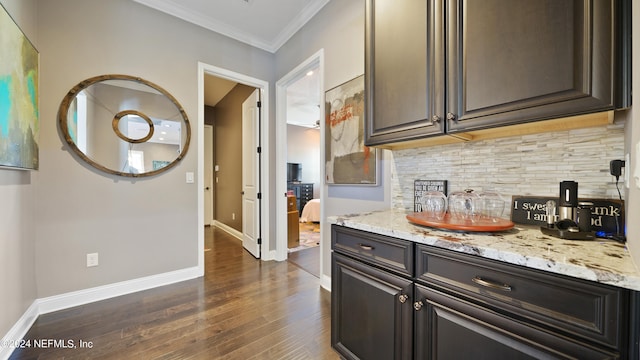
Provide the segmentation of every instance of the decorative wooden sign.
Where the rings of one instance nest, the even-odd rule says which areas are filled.
[[[591,216],[591,227],[596,233],[601,232],[605,234],[622,234],[625,232],[624,209],[624,201],[612,199],[601,199],[579,198],[578,202],[591,202],[594,204]],[[546,216],[546,203],[549,199],[558,202],[558,198],[546,197],[516,196],[512,196],[511,219],[514,223],[525,224],[532,224],[542,226],[546,226],[547,221]]]
[[[418,212],[422,211],[422,206],[423,196],[426,192],[433,191],[438,191],[443,193],[447,196],[447,180],[414,180],[414,211]]]

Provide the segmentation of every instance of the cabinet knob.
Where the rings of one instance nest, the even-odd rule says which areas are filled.
[[[408,300],[408,295],[404,294],[401,294],[398,298],[399,302],[403,304]]]
[[[435,123],[439,123],[441,120],[441,118],[437,115],[433,115],[431,119],[431,123],[433,124]]]
[[[416,311],[420,311],[424,304],[423,305],[422,301],[418,301],[414,303],[413,306]]]
[[[447,120],[452,121],[456,121],[457,123],[457,119],[456,115],[450,112],[448,113],[447,114]]]

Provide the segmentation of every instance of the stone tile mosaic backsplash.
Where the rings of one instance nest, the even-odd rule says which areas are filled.
[[[496,191],[511,202],[511,195],[558,196],[560,181],[571,180],[579,182],[578,197],[619,199],[614,177],[609,174],[609,160],[624,159],[624,123],[616,123],[608,126],[522,136],[466,143],[392,151],[392,208],[413,210],[413,180],[448,180],[448,192],[459,191],[469,188],[478,191]],[[620,179],[619,185],[624,197],[624,180]]]

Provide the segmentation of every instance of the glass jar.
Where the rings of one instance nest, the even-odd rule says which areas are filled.
[[[482,210],[482,204],[479,195],[471,189],[466,189],[463,191],[452,192],[449,196],[448,200],[449,206],[449,212],[452,219],[463,220],[479,220]]]
[[[447,211],[448,203],[447,198],[442,192],[436,191],[427,191],[423,196],[421,205],[422,207],[422,211],[427,217],[439,220],[443,220]]]
[[[483,218],[493,222],[497,222],[502,217],[504,210],[505,206],[505,202],[501,196],[497,193],[493,192],[484,192],[479,194],[479,196],[482,208],[482,214]]]

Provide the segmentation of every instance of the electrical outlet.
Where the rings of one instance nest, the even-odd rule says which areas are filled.
[[[87,267],[91,267],[98,266],[99,262],[98,259],[98,253],[90,253],[86,255],[86,259]]]
[[[232,212],[232,220],[235,220],[235,216],[236,217],[234,212],[233,214]]]

